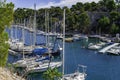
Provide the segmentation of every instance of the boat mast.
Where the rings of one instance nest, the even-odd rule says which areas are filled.
[[[17,40],[17,27],[21,25],[19,24],[20,25],[16,25],[15,28],[15,40]]]
[[[63,64],[62,75],[64,75],[64,70],[65,58],[64,60],[65,56],[65,10],[64,8],[63,17]],[[62,80],[64,80],[64,77],[62,77]]]
[[[35,48],[36,40],[36,4],[34,4],[34,19],[33,23],[34,21],[33,25],[34,29],[33,27],[34,31],[34,40],[33,45]]]
[[[49,31],[49,13],[45,8],[45,27],[46,39],[46,47],[48,47],[49,37],[49,33],[48,35]]]
[[[45,33],[46,37],[45,35],[46,39],[45,37],[46,41],[46,48],[47,46],[47,13],[45,8]]]
[[[30,45],[32,49],[32,32],[30,31]],[[31,21],[32,23],[31,19],[31,15],[30,18],[29,22],[30,26],[29,24],[30,28],[31,31],[33,28],[31,26],[32,26]]]
[[[13,40],[13,28],[12,26],[10,32],[11,36],[11,40]]]
[[[48,27],[47,30],[48,32],[47,31],[48,35],[47,39],[48,45],[49,47],[49,11],[47,14],[47,23]]]
[[[50,21],[51,25],[51,31],[49,31],[53,33],[52,30],[53,32],[52,27],[52,14],[51,16],[51,23]]]
[[[24,34],[25,22],[25,18],[24,20],[24,24],[22,29],[22,33],[23,45],[23,61],[25,59],[24,54],[24,48],[25,38],[24,40],[25,36]]]

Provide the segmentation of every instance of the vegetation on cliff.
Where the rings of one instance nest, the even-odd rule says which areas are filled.
[[[10,26],[11,23],[13,19],[13,11],[14,5],[11,3],[6,3],[6,0],[2,0],[1,2],[0,0],[0,67],[4,67],[6,64],[6,63],[8,56],[8,51],[9,45],[5,42],[8,41],[8,35],[5,31],[4,33],[6,26]]]
[[[120,1],[118,0],[101,0],[97,3],[93,2],[89,3],[90,2],[84,3],[79,2],[75,5],[71,5],[73,6],[70,8],[66,7],[66,6],[62,8],[58,7],[54,7],[52,6],[51,8],[39,9],[37,11],[37,28],[43,30],[44,30],[45,26],[45,10],[49,12],[49,21],[50,29],[53,29],[55,25],[58,29],[61,25],[59,23],[61,22],[62,18],[63,9],[66,9],[66,31],[74,31],[88,33],[94,33],[101,30],[102,33],[112,33],[110,34],[120,33]],[[34,10],[30,9],[23,8],[19,8],[15,10],[14,19],[15,23],[23,23],[25,17],[29,24],[30,23],[32,22],[32,18],[34,14]]]

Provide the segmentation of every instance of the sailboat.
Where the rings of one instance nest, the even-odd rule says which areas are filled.
[[[17,39],[17,29],[17,25],[13,25],[16,27],[16,30],[15,35],[16,39],[13,39],[13,35],[12,35],[13,33],[13,29],[11,29],[11,40],[10,38],[8,42],[10,46],[10,49],[15,50],[15,51],[23,47],[24,43],[23,45],[23,42],[19,41],[19,39]]]
[[[38,64],[38,62],[36,61],[40,60],[38,61],[42,60],[46,60],[50,59],[44,56],[38,55],[40,56],[34,56],[32,55],[31,57],[25,58],[24,54],[25,56],[25,52],[29,52],[32,53],[33,49],[34,48],[35,48],[36,35],[36,31],[34,34],[35,39],[34,37],[35,41],[34,39],[34,45],[32,49],[30,45],[30,48],[29,46],[27,47],[23,45],[21,49],[19,51],[23,53],[23,59],[21,60],[17,60],[19,61],[12,63],[15,65],[17,66],[15,67],[27,67],[29,65],[34,64]],[[25,35],[24,37],[25,33],[24,35],[25,30],[24,32],[25,28],[25,21],[26,21],[24,18],[24,24],[22,30],[22,39],[24,44],[25,42]],[[35,32],[36,20],[36,13],[35,11],[34,18],[34,30]]]
[[[39,65],[40,62],[43,62],[44,59],[44,62],[48,62],[49,59],[51,59],[47,56],[34,56],[26,58],[25,58],[24,54],[25,56],[25,51],[26,47],[23,46],[22,50],[21,48],[23,55],[23,59],[22,60],[18,60],[18,61],[13,63],[14,66],[15,64],[15,67],[19,67],[26,68],[28,66],[29,66],[33,65],[31,66],[35,65]],[[24,27],[23,26],[22,30],[23,44],[25,42],[24,39],[25,38],[24,35]],[[24,25],[25,27],[25,19],[24,21]]]
[[[34,58],[26,59],[22,60],[17,62],[16,65],[19,64],[19,67],[25,67],[27,73],[32,73],[45,71],[49,68],[48,67],[52,68],[52,69],[56,67],[60,67],[62,64],[62,62],[60,61],[54,61],[50,62],[51,58],[51,56],[41,56],[37,58],[37,59],[33,57]],[[43,53],[45,51],[41,48],[40,52],[42,49]],[[39,48],[38,51],[37,52],[39,52]],[[24,50],[22,51],[24,52]],[[24,53],[22,54],[24,55]],[[36,6],[36,5],[35,4],[35,6]],[[38,54],[39,54],[40,53],[38,53]],[[23,56],[23,58],[24,58],[24,57]]]
[[[63,72],[62,70],[63,75],[61,80],[85,80],[86,74],[84,68],[85,70],[86,66],[81,65],[83,66],[80,65],[78,65],[78,69],[80,66],[83,68],[83,72],[79,72],[79,69],[75,72],[70,74],[65,74],[64,76],[64,66],[65,58],[64,60],[65,56],[64,57],[65,53],[65,49],[64,51],[65,47],[65,8],[64,10],[64,14],[63,12],[64,17],[63,22]]]
[[[49,55],[49,54],[55,57],[58,56],[60,56],[61,47],[59,45],[57,50],[53,50],[53,49],[55,47],[51,44],[53,43],[50,43],[50,41],[48,33],[50,33],[49,30],[49,14],[45,9],[45,26],[46,30],[45,28],[46,36],[45,34],[46,41],[46,45],[43,47],[35,47],[33,51],[32,50],[33,54],[41,55],[41,54],[45,55]],[[34,21],[37,21],[36,20],[36,19],[34,16]],[[35,27],[35,25],[37,24],[34,24],[34,29]],[[35,45],[35,41],[34,39],[34,43]],[[53,47],[53,48],[50,47],[53,46]],[[36,17],[36,12],[35,15]],[[37,22],[33,22],[35,23]],[[35,35],[33,36],[35,37]],[[36,29],[35,30],[36,32]],[[36,39],[37,38],[35,38],[35,39]],[[54,44],[55,44],[55,43],[54,42]]]
[[[60,67],[62,65],[62,62],[61,61],[51,61],[51,62],[36,61],[40,64],[30,65],[30,66],[28,66],[26,69],[28,73],[34,73],[34,72],[42,72],[47,70],[49,66],[50,68],[52,68],[52,69],[56,67]],[[46,47],[45,48],[43,47],[43,48],[37,48],[34,50],[34,53],[36,53],[41,55],[43,53],[47,51],[49,55],[48,56],[51,58],[51,54],[50,54],[51,52],[50,48],[48,47],[48,42],[49,40],[48,40],[48,36],[46,35]],[[46,21],[46,18],[45,18],[45,21]],[[47,27],[47,24],[46,24],[46,27]],[[47,30],[46,30],[46,33],[47,33]],[[35,5],[36,8],[36,5]],[[45,14],[46,14],[46,11]],[[42,53],[41,53],[42,50]],[[48,23],[49,23],[49,22]],[[46,28],[47,29],[47,28]],[[49,32],[49,31],[48,32]],[[54,54],[54,53],[53,53]]]

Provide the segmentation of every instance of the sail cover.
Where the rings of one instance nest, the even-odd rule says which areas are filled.
[[[46,48],[37,48],[32,51],[32,53],[36,55],[41,55],[48,52],[48,49]]]

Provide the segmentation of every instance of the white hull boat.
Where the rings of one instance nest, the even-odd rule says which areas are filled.
[[[24,68],[28,66],[35,65],[37,65],[43,62],[41,61],[46,58],[44,57],[39,57],[41,58],[34,57],[30,57],[32,58],[26,58],[22,60],[19,60],[16,62],[12,64],[15,65],[17,67],[23,67]],[[42,61],[44,62],[48,62],[47,58],[46,60]]]
[[[101,48],[103,46],[94,44],[89,44],[88,49],[97,50]]]
[[[76,72],[69,74],[64,75],[62,79],[60,80],[85,80],[85,79],[87,75],[85,72],[85,70],[86,66],[82,65],[78,65],[78,70]],[[79,72],[79,67],[82,67],[83,68],[83,72]]]
[[[49,63],[43,63],[35,65],[28,66],[26,70],[27,70],[28,73],[33,73],[46,71],[49,67],[50,68],[52,69],[57,67],[57,68],[61,66],[62,64],[62,62],[60,61],[58,62],[49,62],[51,63],[47,62]]]
[[[75,72],[75,73],[64,75],[64,80],[85,80],[86,74],[78,72]]]

